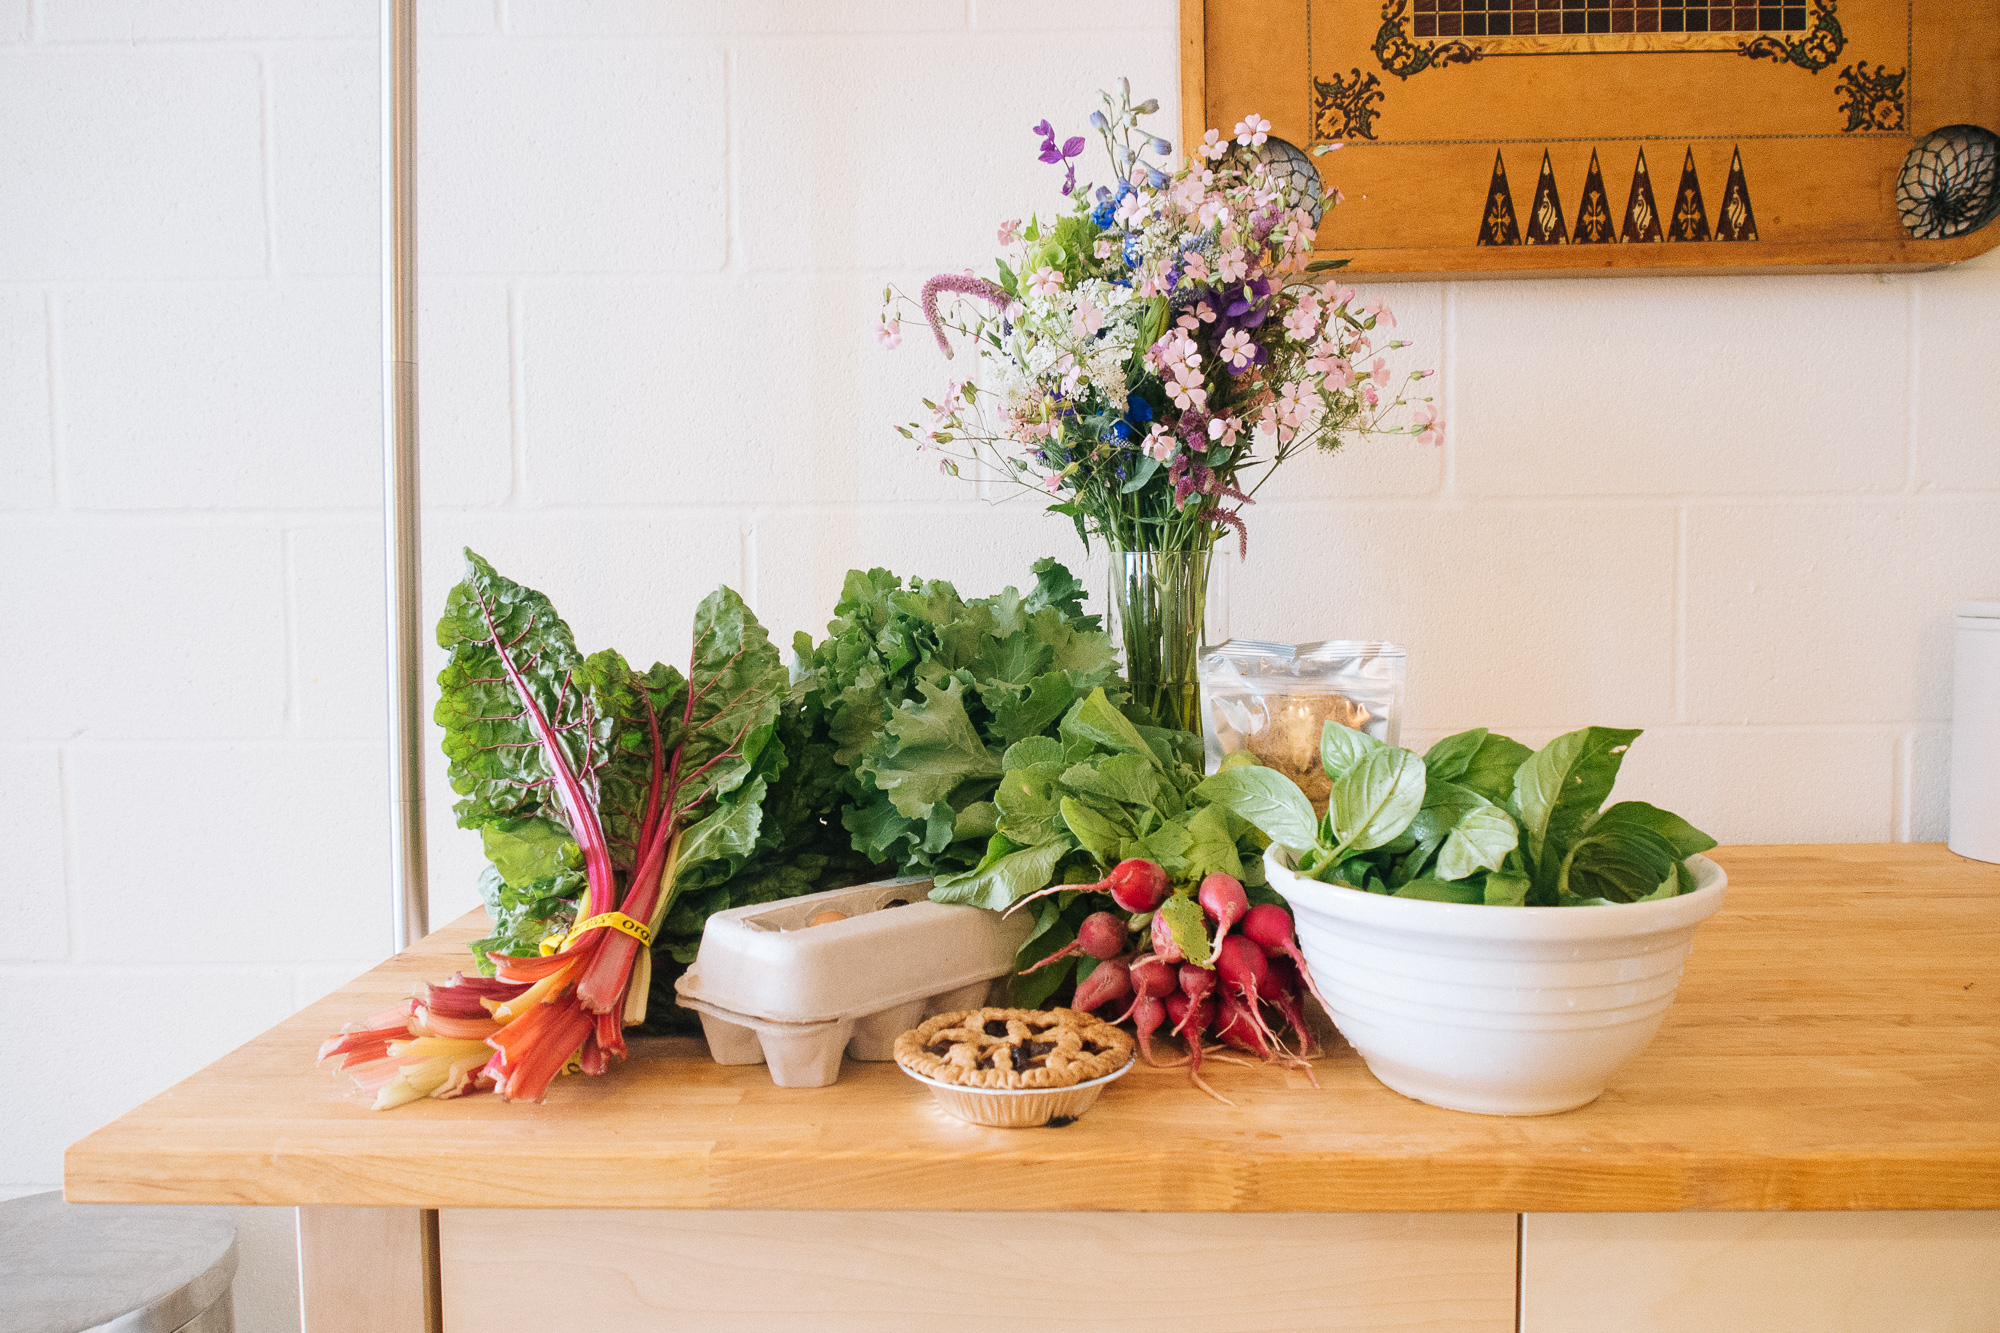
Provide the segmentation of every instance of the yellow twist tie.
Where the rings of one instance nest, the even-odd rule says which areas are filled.
[[[540,944],[540,951],[544,956],[556,953],[571,939],[578,937],[586,931],[597,928],[608,928],[629,936],[647,947],[652,943],[652,931],[646,924],[621,912],[612,911],[595,915],[577,923],[567,932],[545,937]]]

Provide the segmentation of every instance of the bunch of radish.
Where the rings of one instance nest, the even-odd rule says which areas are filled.
[[[1302,985],[1319,994],[1295,939],[1290,914],[1277,904],[1251,905],[1240,880],[1220,872],[1206,876],[1194,896],[1215,932],[1204,963],[1187,958],[1161,909],[1174,895],[1168,875],[1152,861],[1128,858],[1097,884],[1056,886],[1043,892],[1107,892],[1128,917],[1104,910],[1084,918],[1073,943],[1041,960],[1029,972],[1080,952],[1099,961],[1078,985],[1071,1006],[1088,1011],[1125,1005],[1117,1021],[1133,1021],[1143,1059],[1158,1067],[1187,1066],[1194,1086],[1226,1103],[1201,1077],[1201,1061],[1209,1038],[1272,1063],[1301,1069],[1318,1086],[1305,1057],[1313,1047],[1303,1012]],[[1181,1060],[1163,1063],[1153,1055],[1152,1038],[1168,1024],[1170,1033],[1183,1039],[1187,1053]],[[1282,1033],[1288,1029],[1296,1037],[1297,1053],[1288,1047]],[[1142,922],[1141,943],[1135,951],[1133,924]]]

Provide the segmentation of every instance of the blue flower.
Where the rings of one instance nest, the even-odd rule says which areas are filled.
[[[1135,422],[1144,423],[1152,420],[1152,410],[1146,400],[1135,395],[1128,400],[1128,416]]]
[[[1120,440],[1130,440],[1132,436],[1131,428],[1123,421],[1119,421],[1112,424],[1111,433]]]

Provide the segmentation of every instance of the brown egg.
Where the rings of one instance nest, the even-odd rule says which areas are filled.
[[[818,926],[843,921],[849,918],[846,914],[836,910],[829,909],[819,913],[809,921],[808,926]]]

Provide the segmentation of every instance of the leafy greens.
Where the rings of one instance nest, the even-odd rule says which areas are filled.
[[[1695,881],[1686,861],[1717,844],[1682,818],[1643,802],[1627,801],[1605,808],[1624,756],[1640,731],[1590,727],[1558,737],[1537,751],[1481,728],[1447,737],[1421,757],[1330,721],[1322,732],[1322,761],[1333,782],[1326,814],[1317,818],[1301,789],[1279,772],[1251,765],[1228,768],[1206,779],[1193,794],[1233,813],[1297,855],[1300,875],[1394,896],[1495,905],[1589,905],[1643,901],[1692,891]]]

